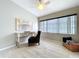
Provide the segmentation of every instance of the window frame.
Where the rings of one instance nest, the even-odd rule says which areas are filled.
[[[40,20],[40,22],[43,22],[43,21],[49,21],[49,20],[53,20],[53,19],[60,19],[60,18],[64,18],[65,17],[75,16],[76,15],[77,16],[77,14],[71,14],[71,15],[61,16],[61,17],[55,17],[55,18],[45,19],[45,20]],[[75,35],[77,33],[77,20],[76,20],[76,31],[75,31]],[[48,31],[47,28],[48,28],[48,26],[46,22],[47,27],[46,27],[47,33]],[[66,34],[66,33],[60,33],[60,34]],[[57,33],[59,33],[59,30],[58,31]],[[70,33],[67,33],[67,34],[70,34]],[[39,23],[40,24],[40,23]],[[40,28],[39,28],[40,29]],[[58,29],[59,29],[59,28]]]

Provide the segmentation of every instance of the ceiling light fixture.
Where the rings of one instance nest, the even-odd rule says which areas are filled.
[[[44,9],[47,4],[49,4],[49,0],[38,0],[37,5],[37,9],[42,10]]]

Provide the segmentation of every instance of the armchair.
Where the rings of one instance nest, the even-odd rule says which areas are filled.
[[[28,39],[28,46],[32,45],[30,44],[38,43],[39,46],[40,44],[40,37],[41,31],[38,31],[37,35],[35,37],[33,36]]]

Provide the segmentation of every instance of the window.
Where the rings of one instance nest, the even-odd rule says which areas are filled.
[[[59,33],[67,33],[67,23],[68,17],[63,17],[65,18],[59,18],[58,20],[59,26],[58,24],[59,29]]]
[[[46,32],[46,21],[42,22],[40,22],[40,30],[44,32]]]
[[[75,34],[77,30],[77,15],[73,15],[71,16],[60,17],[58,18],[49,20],[43,21],[40,22],[40,30],[43,32],[56,33],[69,34]]]
[[[71,35],[73,32],[73,34],[77,32],[77,16],[72,16],[70,17],[71,21],[71,24],[70,22],[71,28]]]
[[[57,33],[57,19],[53,19],[55,20],[50,20],[47,22],[48,26],[47,24],[48,28],[47,26],[47,31],[53,33]]]

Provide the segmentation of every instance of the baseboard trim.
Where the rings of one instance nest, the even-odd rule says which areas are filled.
[[[1,48],[0,47],[0,51],[2,51],[8,49],[9,49],[16,46],[15,44],[7,47]]]

